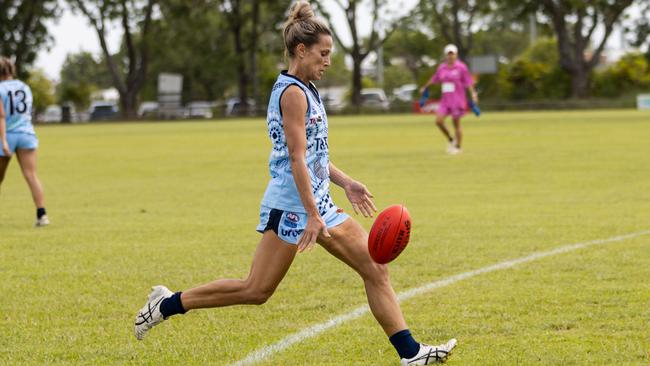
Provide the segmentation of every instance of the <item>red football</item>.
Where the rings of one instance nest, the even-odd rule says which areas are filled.
[[[370,231],[368,241],[368,249],[371,256],[375,262],[383,264],[390,262],[396,258],[404,249],[409,242],[411,226],[411,219],[407,209],[402,205],[392,205],[381,212],[376,219]]]

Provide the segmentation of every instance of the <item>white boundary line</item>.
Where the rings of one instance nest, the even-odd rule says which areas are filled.
[[[562,246],[549,251],[533,253],[527,256],[502,262],[482,268],[461,273],[402,292],[397,295],[399,302],[404,301],[439,288],[445,287],[460,281],[483,274],[505,269],[547,257],[565,253],[592,246],[617,242],[650,234],[650,230],[646,230],[604,239],[600,239],[574,244]],[[364,305],[344,314],[335,317],[288,336],[273,344],[258,349],[250,353],[247,357],[232,364],[232,366],[242,366],[255,364],[295,344],[316,336],[331,328],[360,317],[369,312],[369,305]]]

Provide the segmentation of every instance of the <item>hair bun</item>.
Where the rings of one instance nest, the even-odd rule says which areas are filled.
[[[291,9],[290,14],[288,19],[290,21],[288,22],[305,21],[315,16],[310,4],[306,1],[297,1]]]
[[[294,51],[297,46],[301,43],[308,47],[319,42],[321,35],[327,35],[332,36],[332,32],[324,21],[315,16],[314,12],[309,2],[302,0],[298,0],[290,9],[288,17],[283,27],[283,38],[285,45],[285,54],[291,57],[295,56]]]

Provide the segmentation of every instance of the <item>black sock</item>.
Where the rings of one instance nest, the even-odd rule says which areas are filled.
[[[170,316],[178,314],[183,314],[187,312],[183,307],[181,300],[181,296],[182,292],[175,292],[171,297],[164,299],[161,303],[160,307],[160,311],[164,318],[168,318]]]
[[[36,213],[37,219],[39,219],[43,216],[46,215],[46,211],[45,208],[37,208],[37,212]]]
[[[400,358],[411,358],[415,356],[419,352],[420,346],[414,339],[408,329],[406,329],[392,335],[389,339],[392,344],[395,348],[398,353]]]

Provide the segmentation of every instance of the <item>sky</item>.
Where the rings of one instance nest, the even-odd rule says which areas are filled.
[[[43,69],[50,79],[58,80],[61,67],[65,60],[67,54],[85,51],[100,55],[101,51],[97,35],[83,15],[73,13],[66,4],[62,16],[58,19],[49,23],[50,33],[54,39],[50,48],[40,52],[35,63],[36,68]],[[332,26],[338,30],[345,42],[350,40],[349,34],[342,31],[347,29],[344,13],[334,4],[333,0],[326,0],[325,5],[332,16]],[[407,14],[416,6],[419,0],[390,1],[390,14],[396,18]],[[121,38],[119,26],[110,30],[107,39],[108,47],[111,52],[117,52]],[[621,38],[620,33],[611,35],[608,44],[615,58],[624,52],[620,50]],[[370,29],[371,20],[369,11],[359,11],[358,27],[361,31]]]

